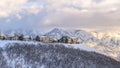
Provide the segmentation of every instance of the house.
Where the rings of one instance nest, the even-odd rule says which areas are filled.
[[[33,36],[29,36],[29,40],[34,40]]]
[[[8,35],[3,35],[2,41],[3,40],[7,40],[8,39]]]
[[[72,44],[79,44],[79,42],[77,38],[72,38]]]
[[[7,40],[8,39],[8,35],[4,34],[1,34],[0,32],[0,40]]]
[[[58,42],[63,43],[76,44],[78,44],[79,43],[77,39],[76,38],[72,38],[67,36],[64,36],[58,40]]]
[[[67,36],[64,36],[58,40],[58,42],[63,43],[71,43],[72,39],[71,38]]]
[[[13,40],[18,40],[19,39],[19,35],[15,34],[14,35],[12,39]]]
[[[22,34],[18,36],[18,40],[22,40],[21,41],[25,40],[24,35]]]
[[[1,31],[0,33],[0,40],[3,40],[4,39],[4,35]]]
[[[52,43],[56,41],[55,40],[49,37],[45,36],[40,36],[40,42],[48,43]]]
[[[19,40],[20,36],[21,35],[15,34],[10,36],[9,35],[8,40]]]
[[[10,34],[9,35],[7,39],[8,40],[14,40],[13,36],[14,38],[14,34],[12,33]]]
[[[33,39],[34,41],[33,36],[29,35],[31,36],[27,35],[29,36],[24,36],[24,40],[27,41],[33,41]]]

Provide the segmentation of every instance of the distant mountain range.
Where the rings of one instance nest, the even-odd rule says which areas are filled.
[[[95,38],[96,39],[93,35],[88,32],[81,30],[67,30],[69,31],[60,29],[54,28],[56,29],[54,29],[51,31],[45,34],[45,36],[49,36],[50,37],[59,39],[63,36],[69,36],[69,37],[78,39],[80,43],[84,43],[84,42],[92,40],[92,42]]]
[[[63,36],[70,36],[68,37],[79,39],[77,40],[81,43],[86,43],[84,44],[88,43],[86,44],[93,43],[94,43],[98,45],[109,45],[113,46],[120,45],[120,33],[118,32],[113,33],[115,32],[96,32],[98,31],[89,32],[82,30],[64,30],[56,28],[54,29],[49,32],[43,35],[54,38],[59,39]]]
[[[65,30],[56,28],[52,30],[51,31],[44,34],[43,35],[49,37],[56,39],[60,39],[62,36],[69,36],[69,37],[78,39],[78,40],[80,43],[91,44],[101,45],[108,46],[106,45],[110,46],[108,45],[115,46],[120,45],[120,32],[101,32],[97,31],[89,32],[82,30]],[[2,36],[4,34],[10,35],[8,36],[12,36],[15,34],[13,33],[20,34],[24,34],[26,36],[32,35],[33,36],[38,36],[36,35],[42,36],[42,33],[41,35],[40,32],[35,31],[31,30],[27,31],[23,30],[7,30],[9,31],[1,32]]]
[[[2,34],[6,34],[10,36],[14,36],[12,35],[16,34],[20,35],[18,34],[23,34],[25,36],[30,36],[31,35],[32,36],[41,35],[39,32],[31,30],[9,30],[1,32]]]

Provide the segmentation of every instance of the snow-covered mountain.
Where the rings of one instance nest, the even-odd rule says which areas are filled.
[[[41,35],[41,33],[37,31],[33,30],[9,30],[1,32],[2,34],[6,34],[10,36],[14,36],[14,34],[19,34],[17,35],[23,34],[24,36],[28,36],[33,35],[31,36]]]
[[[64,30],[56,28],[45,34],[45,36],[46,36],[54,38],[59,39],[63,36],[70,36],[68,37],[79,39],[77,40],[81,43],[90,44],[102,45],[107,46],[105,45],[111,46],[115,46],[120,45],[120,33],[118,32],[98,32],[100,31],[96,32],[98,31],[89,32],[82,30]]]
[[[64,30],[56,28],[51,31],[45,34],[45,36],[48,36],[54,38],[59,39],[63,36],[69,36],[69,37],[78,39],[80,43],[84,43],[88,41],[95,41],[96,38],[90,33],[82,30]]]
[[[95,37],[100,40],[99,43],[99,45],[114,46],[119,46],[120,44],[120,32],[92,32],[92,35]]]
[[[63,36],[66,36],[67,33],[65,33],[67,32],[61,29],[56,28],[54,29],[49,32],[44,34],[46,36],[48,36],[54,38],[59,39]]]

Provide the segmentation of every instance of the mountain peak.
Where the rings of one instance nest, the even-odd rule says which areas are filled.
[[[82,40],[86,40],[92,37],[92,35],[90,35],[90,33],[83,30],[65,30],[57,28],[54,28],[54,29],[44,35],[46,36],[54,38],[59,39],[63,36],[68,36],[69,37],[78,39],[78,38]]]
[[[51,31],[63,31],[63,30],[59,28],[55,28]]]

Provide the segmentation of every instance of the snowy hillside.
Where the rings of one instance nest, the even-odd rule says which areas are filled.
[[[66,45],[60,44],[46,44],[35,42],[31,42],[13,41],[0,41],[0,67],[5,68],[37,68],[119,68],[120,66],[120,62],[118,62],[106,56],[96,53],[98,51],[93,48],[88,47],[86,46],[78,45],[74,46],[76,45],[64,44]]]

